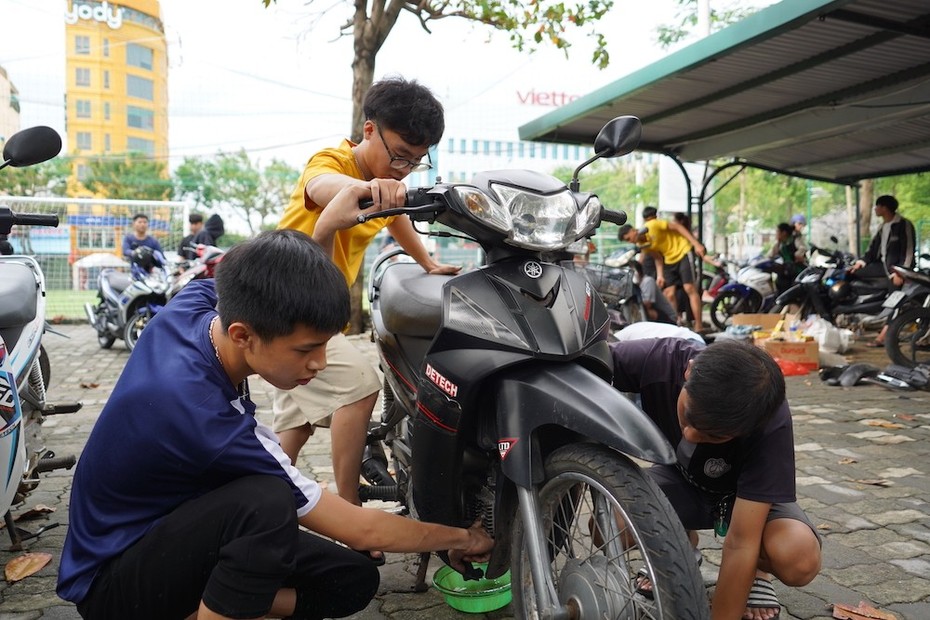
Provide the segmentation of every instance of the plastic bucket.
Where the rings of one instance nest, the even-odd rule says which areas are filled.
[[[496,610],[507,606],[512,600],[510,577],[510,571],[495,579],[485,579],[466,581],[461,574],[448,566],[443,566],[436,571],[433,577],[433,583],[437,590],[442,593],[447,604],[457,610],[469,613],[484,613]],[[486,570],[486,564],[476,564],[482,570]]]

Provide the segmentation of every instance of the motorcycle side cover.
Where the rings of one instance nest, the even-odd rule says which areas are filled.
[[[0,433],[0,490],[0,506],[10,506],[21,481],[26,461],[24,443],[21,439],[23,418],[17,393],[14,376],[9,367],[9,360],[5,345],[0,341],[0,413],[3,423]]]

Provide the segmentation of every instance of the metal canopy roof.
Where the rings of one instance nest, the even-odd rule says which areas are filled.
[[[926,0],[785,0],[519,128],[520,139],[591,144],[600,128],[613,117],[630,113],[644,121],[640,150],[665,153],[684,161],[738,159],[752,166],[801,177],[850,184],[862,179],[930,170],[930,3]]]

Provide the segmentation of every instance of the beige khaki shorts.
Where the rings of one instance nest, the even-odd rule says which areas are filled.
[[[340,408],[368,397],[381,389],[381,375],[371,364],[368,357],[359,350],[342,334],[337,334],[327,344],[327,367],[308,384],[289,390],[274,389],[273,411],[274,415],[273,430],[278,432],[298,427],[308,423],[315,426],[329,427],[332,414]]]

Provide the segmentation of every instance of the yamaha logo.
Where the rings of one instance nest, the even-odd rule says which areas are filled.
[[[523,268],[525,275],[531,278],[536,279],[541,277],[543,270],[542,266],[538,262],[530,261],[525,263]]]

